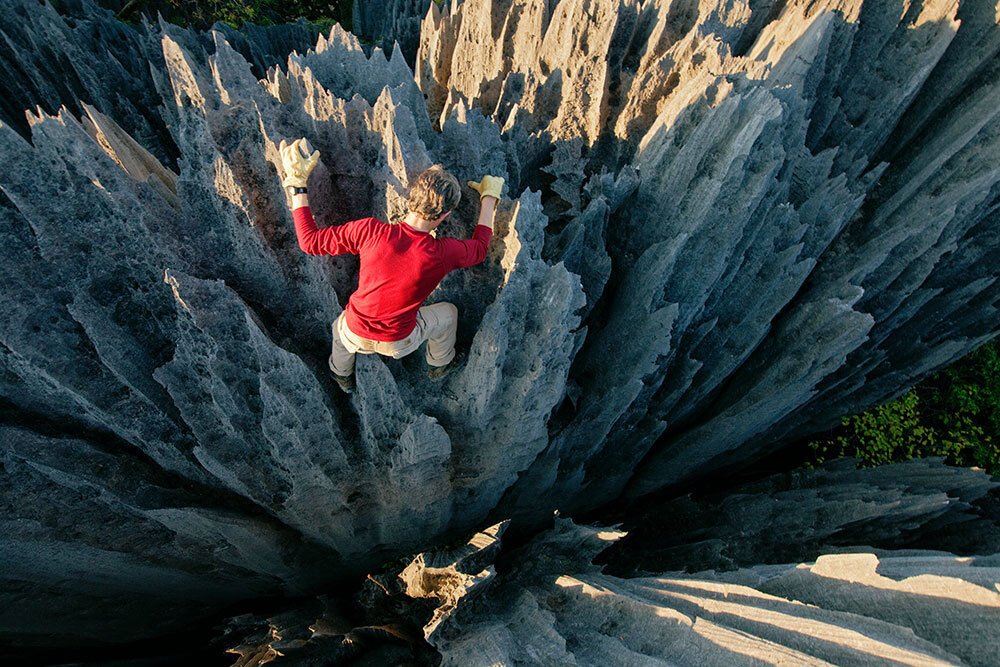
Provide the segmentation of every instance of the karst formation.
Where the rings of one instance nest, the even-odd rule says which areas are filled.
[[[856,472],[851,465],[748,482],[747,471],[778,449],[889,398],[1000,333],[1000,7],[991,0],[748,0],[475,0],[355,2],[356,37],[337,26],[323,35],[309,23],[201,31],[145,20],[127,26],[88,0],[5,0],[0,6],[0,493],[6,508],[0,533],[0,642],[13,648],[94,646],[155,638],[262,598],[313,597],[419,551],[396,593],[428,614],[423,639],[448,664],[608,664],[609,657],[686,664],[757,663],[997,664],[1000,643],[1000,490],[982,473],[923,462]],[[412,178],[439,162],[464,183],[492,173],[506,180],[487,262],[449,275],[430,299],[457,304],[465,365],[438,385],[427,378],[423,357],[358,357],[356,392],[341,394],[327,368],[331,329],[357,282],[357,258],[306,256],[296,243],[277,145],[304,136],[322,153],[309,192],[320,227],[369,216],[400,221]],[[477,534],[448,576],[426,575],[429,550]],[[478,194],[464,185],[462,202],[439,233],[468,239],[478,210]],[[344,627],[295,622],[327,643],[299,642],[300,652],[345,650]],[[490,569],[507,521],[521,532],[499,572]],[[274,650],[267,632],[244,643],[243,657]],[[603,528],[583,523],[611,506]]]

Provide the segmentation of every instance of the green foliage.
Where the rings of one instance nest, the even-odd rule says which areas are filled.
[[[866,467],[926,456],[946,456],[948,462],[955,465],[980,467],[993,475],[1000,475],[1000,345],[992,341],[949,367],[937,373],[895,400],[861,414],[843,418],[841,427],[809,443],[811,458],[807,465],[812,467],[830,459],[845,456],[857,457]]]
[[[187,18],[189,22],[198,21],[203,21],[210,24],[216,21],[222,21],[237,27],[244,22],[260,22],[265,19],[260,10],[263,3],[255,2],[242,2],[238,0],[168,0],[169,4],[173,10],[170,15],[180,18]]]
[[[898,399],[861,414],[842,418],[842,426],[827,438],[809,443],[815,453],[816,463],[843,456],[851,456],[859,459],[866,465],[873,466],[916,457],[935,455],[936,432],[922,424],[918,407],[919,399],[915,391],[911,390]]]
[[[246,21],[264,26],[293,22],[301,18],[317,24],[320,28],[328,30],[336,22],[349,30],[352,11],[352,0],[97,0],[99,4],[115,12],[122,20],[137,21],[142,14],[153,21],[159,12],[167,21],[180,25],[206,27],[218,21],[224,22],[238,28]]]

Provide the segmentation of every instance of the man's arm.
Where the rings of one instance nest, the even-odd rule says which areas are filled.
[[[291,208],[299,246],[306,253],[316,255],[335,255],[349,252],[357,254],[367,235],[371,230],[371,219],[358,220],[336,227],[317,229],[305,191],[310,174],[318,162],[320,155],[318,151],[312,151],[306,139],[302,138],[289,144],[285,140],[280,141],[279,150],[285,175],[282,185],[293,189]]]
[[[498,198],[491,196],[484,196],[481,200],[481,208],[477,226],[484,226],[492,232],[493,230],[495,208],[498,202]]]
[[[297,239],[301,250],[307,254],[320,255],[325,254],[321,249],[322,244],[319,237],[319,231],[317,227],[308,202],[308,197],[306,193],[292,194],[292,202],[291,206]]]
[[[311,255],[336,255],[346,253],[358,254],[369,229],[369,219],[361,219],[333,227],[317,228],[308,200],[307,194],[299,193],[292,196],[292,210],[297,239],[301,250]]]
[[[487,255],[489,243],[492,237],[494,213],[497,202],[496,197],[486,196],[481,201],[481,212],[475,229],[471,239],[464,241],[453,239],[444,240],[451,248],[456,268],[470,267],[483,261]]]
[[[486,257],[493,230],[493,223],[495,210],[501,191],[504,182],[503,178],[487,175],[478,182],[469,181],[468,185],[480,194],[481,202],[481,208],[479,218],[472,238],[468,241],[457,241],[461,248],[456,248],[456,268],[468,267],[482,262]]]

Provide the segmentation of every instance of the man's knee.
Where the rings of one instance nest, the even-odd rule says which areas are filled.
[[[458,318],[458,309],[454,304],[447,302],[440,303],[442,319],[450,325],[453,324],[457,324]]]
[[[458,317],[458,310],[453,304],[446,302],[440,302],[420,309],[420,314],[426,326],[424,337],[433,337],[448,334],[446,333],[457,329]]]

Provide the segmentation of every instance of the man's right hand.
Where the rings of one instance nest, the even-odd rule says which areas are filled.
[[[468,181],[468,185],[479,193],[481,198],[489,196],[499,199],[504,182],[504,178],[490,175],[484,175],[480,182]]]
[[[319,161],[320,151],[314,151],[310,156],[308,152],[309,146],[305,138],[301,138],[288,145],[283,139],[279,146],[279,151],[286,176],[283,182],[283,187],[306,187],[309,175]]]

